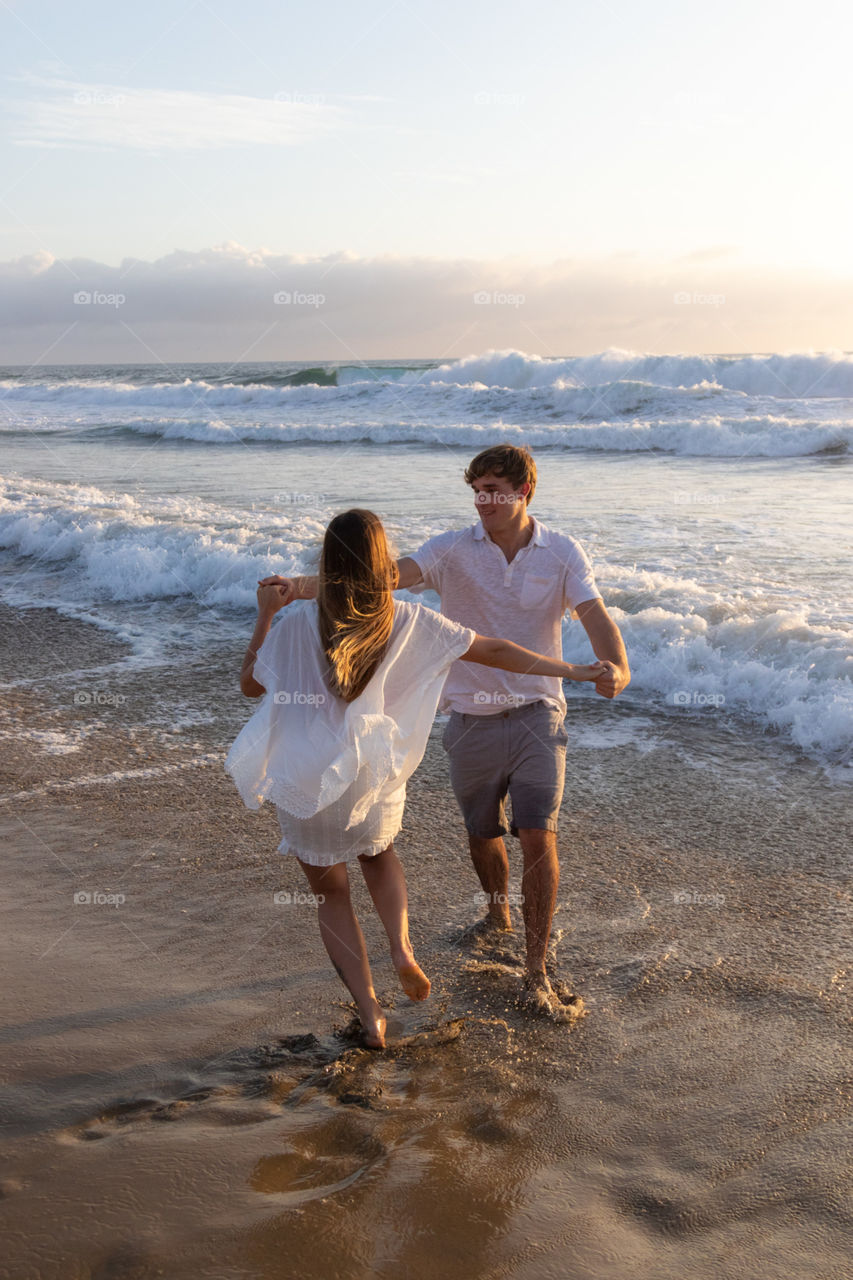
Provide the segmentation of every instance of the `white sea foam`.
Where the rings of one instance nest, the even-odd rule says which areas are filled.
[[[338,385],[292,384],[273,371],[253,381],[190,377],[169,381],[144,370],[135,381],[113,378],[107,369],[98,377],[28,375],[0,381],[1,432],[124,431],[207,444],[324,442],[425,443],[478,447],[505,438],[541,447],[626,452],[657,450],[692,456],[800,456],[849,450],[853,441],[853,356],[839,352],[760,356],[654,356],[612,349],[593,356],[551,360],[517,351],[491,352],[435,366],[405,370],[350,366],[314,372],[319,379],[337,374]]]
[[[257,577],[309,565],[331,511],[320,506],[254,501],[258,457],[270,458],[237,445],[283,445],[281,473],[312,489],[328,473],[335,493],[358,493],[363,478],[370,489],[376,467],[394,473],[392,445],[452,446],[471,453],[501,439],[588,456],[549,462],[561,478],[553,497],[560,511],[570,508],[579,467],[600,485],[622,484],[606,502],[614,541],[594,550],[599,580],[626,636],[634,671],[630,695],[652,711],[685,717],[744,717],[823,759],[841,759],[851,738],[850,624],[843,615],[843,572],[836,525],[844,470],[853,439],[853,355],[837,352],[736,356],[658,356],[611,349],[588,357],[548,359],[513,351],[492,351],[441,364],[259,368],[193,367],[174,377],[161,367],[12,372],[0,384],[0,432],[19,458],[38,434],[36,456],[54,459],[69,441],[70,475],[111,474],[132,473],[139,455],[215,481],[221,502],[92,486],[9,479],[0,486],[0,543],[15,559],[10,601],[48,603],[128,634],[137,660],[156,661],[158,644],[177,654],[200,636],[215,644],[240,610],[252,608]],[[440,501],[434,529],[426,516],[399,515],[401,550],[443,527],[446,508]],[[588,659],[587,638],[576,624],[566,631],[567,657]],[[751,459],[742,479],[730,464],[716,459]],[[653,488],[638,497],[635,515],[632,482]],[[753,500],[764,503],[758,526],[752,521]]]
[[[28,791],[21,791],[0,797],[0,803],[14,803],[19,801],[57,792],[65,792],[93,786],[111,786],[133,781],[150,780],[197,768],[221,764],[224,759],[225,752],[206,753],[192,759],[174,764],[145,767],[127,770],[118,770],[107,774],[95,775],[87,775],[64,781],[49,781]]]
[[[554,386],[594,386],[628,379],[660,387],[681,388],[716,386],[748,394],[788,398],[815,397],[853,397],[853,353],[836,351],[783,354],[730,356],[710,355],[653,355],[612,348],[592,356],[560,359],[547,359],[515,350],[493,351],[450,362],[423,373],[407,373],[402,381],[446,381],[460,384],[524,388]]]
[[[634,688],[643,693],[645,703],[685,716],[743,716],[813,755],[827,759],[840,759],[849,753],[853,732],[853,635],[849,627],[833,627],[808,621],[806,610],[764,609],[757,600],[751,613],[710,621],[707,608],[694,604],[686,593],[679,608],[648,607],[630,616],[614,606],[610,611],[623,633],[632,664]],[[585,646],[576,632],[566,637],[566,660],[584,661]]]
[[[596,556],[597,573],[632,657],[632,693],[646,710],[685,716],[744,717],[818,758],[837,761],[849,747],[853,726],[853,660],[850,624],[804,605],[792,606],[792,594],[743,565],[736,579],[722,565],[713,579],[705,566],[692,575],[687,557],[677,569],[621,563]],[[44,576],[50,577],[50,591],[95,615],[100,607],[117,602],[137,606],[136,625],[144,625],[139,609],[169,600],[192,610],[185,624],[198,636],[200,623],[231,608],[252,609],[258,577],[307,567],[317,550],[328,513],[303,511],[267,513],[175,496],[142,497],[85,486],[10,479],[0,482],[0,544],[38,566],[38,574],[27,575],[34,591]],[[566,625],[566,658],[571,661],[588,661],[588,641],[579,625]],[[429,529],[413,518],[406,534],[414,548]]]
[[[149,498],[144,504],[130,493],[111,494],[92,486],[0,479],[0,546],[38,561],[44,572],[60,564],[73,574],[77,603],[87,606],[102,601],[139,601],[180,598],[199,604],[249,606],[255,599],[256,579],[295,563],[297,557],[319,538],[325,525],[313,515],[301,511],[293,521],[277,520],[275,529],[259,527],[257,514],[181,498]]]
[[[47,754],[62,755],[79,751],[83,745],[84,740],[90,733],[92,729],[84,729],[71,732],[39,730],[27,730],[24,735],[36,744],[41,751]],[[10,733],[4,733],[3,737],[20,737],[20,731],[16,730],[14,734]]]
[[[292,423],[227,421],[215,418],[139,418],[123,423],[121,429],[135,434],[212,445],[313,443],[343,445],[364,441],[379,445],[408,444],[447,445],[477,450],[502,440],[536,447],[628,453],[665,452],[685,456],[730,457],[794,457],[853,450],[853,418],[798,419],[778,418],[764,414],[751,418],[729,418],[711,413],[703,418],[654,420],[639,418],[623,421],[525,426],[502,419],[485,424],[459,422],[443,424],[395,420],[390,422],[365,418],[355,421],[344,416],[334,423],[302,421]],[[40,419],[24,427],[18,422],[12,430],[17,434],[67,432],[81,429],[78,421],[62,427],[54,420]],[[8,423],[0,425],[0,434],[10,434]],[[104,425],[115,430],[114,422]]]
[[[229,444],[257,442],[346,444],[361,441],[382,445],[406,443],[463,446],[473,451],[504,441],[538,447],[637,453],[660,451],[689,456],[730,457],[792,457],[853,449],[853,419],[820,422],[776,420],[763,416],[753,421],[712,416],[696,420],[608,422],[592,424],[561,424],[527,427],[503,421],[484,425],[462,423],[442,425],[413,422],[345,421],[329,424],[302,422],[295,424],[243,424],[218,421],[149,420],[132,423],[129,429],[142,434],[214,444]]]

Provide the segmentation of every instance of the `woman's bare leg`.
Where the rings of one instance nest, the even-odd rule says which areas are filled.
[[[355,999],[364,1031],[365,1044],[372,1048],[384,1048],[386,1021],[375,994],[363,935],[352,906],[346,862],[327,867],[313,866],[300,860],[300,864],[318,901],[318,919],[321,936],[336,972]]]
[[[404,991],[412,1000],[424,1000],[429,996],[431,983],[416,962],[409,937],[406,882],[402,866],[391,843],[380,853],[371,857],[360,855],[359,860],[366,884],[389,939],[391,956]]]

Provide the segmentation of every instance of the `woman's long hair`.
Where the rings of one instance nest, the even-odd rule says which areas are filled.
[[[334,517],[327,527],[320,562],[318,589],[319,626],[321,642],[329,664],[329,683],[333,692],[348,702],[358,698],[382,660],[390,638],[394,615],[392,592],[397,584],[396,562],[392,559],[383,525],[374,513],[361,509],[352,509]]]

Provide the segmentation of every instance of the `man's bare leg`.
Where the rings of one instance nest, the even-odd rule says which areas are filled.
[[[375,995],[364,938],[352,906],[346,862],[329,867],[315,866],[299,860],[300,864],[318,901],[318,921],[322,939],[336,972],[355,999],[364,1031],[364,1043],[371,1048],[385,1048],[386,1019]]]
[[[543,829],[519,828],[524,864],[522,879],[523,911],[526,936],[526,967],[524,986],[528,1001],[550,1016],[562,1021],[579,1015],[583,1010],[583,1001],[567,992],[560,994],[553,989],[546,973],[545,958],[550,936],[559,882],[559,867],[555,833]],[[567,995],[566,1003],[561,998],[561,994]]]
[[[487,900],[488,915],[483,923],[493,930],[506,931],[512,929],[508,900],[509,868],[507,853],[503,837],[481,838],[469,834],[469,848],[474,867]]]
[[[409,937],[406,882],[402,866],[391,843],[378,854],[371,857],[360,855],[359,860],[366,884],[389,939],[391,957],[398,974],[403,991],[414,1001],[424,1000],[429,996],[431,984],[416,961]]]
[[[550,935],[559,881],[559,869],[555,833],[537,828],[521,828],[519,834],[523,857],[522,892],[522,907],[526,936],[526,974],[529,979],[545,974],[545,957]]]

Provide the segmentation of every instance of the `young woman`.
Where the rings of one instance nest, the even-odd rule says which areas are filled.
[[[272,619],[285,602],[277,585],[259,585],[257,623],[243,662],[239,686],[248,697],[268,696],[233,744],[225,763],[247,806],[256,810],[266,797],[275,802],[283,837],[278,851],[296,856],[317,899],[320,932],[332,963],[357,1004],[367,1047],[384,1048],[386,1021],[375,994],[364,939],[351,903],[347,864],[357,859],[389,940],[391,955],[404,991],[413,1001],[427,998],[431,983],[416,962],[409,937],[406,882],[392,842],[401,827],[407,781],[421,760],[447,671],[456,658],[517,672],[595,682],[603,664],[574,665],[539,655],[505,640],[481,636],[427,608],[393,599],[397,573],[381,521],[371,512],[355,508],[333,518],[326,531],[321,556],[317,600],[289,613],[271,630]]]

